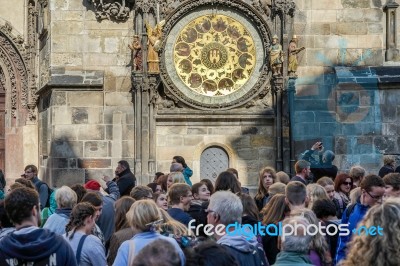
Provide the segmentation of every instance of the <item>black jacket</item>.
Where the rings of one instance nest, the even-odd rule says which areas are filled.
[[[120,196],[129,196],[130,193],[133,187],[135,187],[136,183],[136,179],[134,175],[130,170],[131,169],[127,169],[122,172],[118,174],[117,173],[118,179],[117,178],[112,181],[115,181],[116,182],[119,188]]]

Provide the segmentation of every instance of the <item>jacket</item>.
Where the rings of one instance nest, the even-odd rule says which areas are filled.
[[[22,228],[7,236],[0,242],[0,265],[12,265],[7,262],[12,261],[16,265],[63,265],[76,266],[75,254],[69,244],[60,236],[46,229],[39,228],[34,226]]]
[[[347,244],[351,239],[351,233],[357,226],[358,223],[362,220],[369,208],[369,206],[362,205],[359,200],[358,200],[353,210],[347,218],[347,216],[346,209],[343,213],[341,224],[348,224],[348,229],[350,232],[348,235],[345,235],[339,236],[338,241],[336,255],[335,260],[335,264],[344,259],[346,254]]]
[[[277,266],[294,266],[292,265],[301,266],[309,266],[313,265],[310,260],[308,254],[304,254],[297,252],[285,251],[281,251],[277,256],[275,264],[272,265]]]
[[[231,255],[234,256],[239,265],[244,266],[254,266],[269,265],[264,252],[262,245],[259,244],[254,236],[248,240],[246,236],[242,235],[231,235],[227,234],[218,239],[217,243],[224,246]]]
[[[182,172],[186,183],[190,186],[192,186],[192,182],[191,182],[190,178],[193,174],[193,172],[189,167],[185,167],[183,170],[183,172]]]
[[[116,175],[119,177],[112,180],[112,181],[116,182],[118,186],[120,195],[121,197],[124,196],[129,196],[132,189],[136,184],[136,179],[134,175],[129,168],[125,170],[120,173]],[[110,194],[111,193],[108,188],[107,190],[106,188],[106,192]]]
[[[114,231],[115,222],[114,221],[115,212],[114,209],[114,205],[115,201],[119,198],[120,195],[118,187],[116,183],[112,181],[110,181],[106,183],[109,191],[109,195],[102,195],[99,191],[99,195],[102,197],[103,203],[103,209],[101,214],[97,222],[96,223],[100,228],[104,236],[105,242],[108,242],[111,236]]]
[[[65,228],[68,223],[70,218],[70,214],[72,210],[73,209],[66,208],[62,208],[64,209],[56,209],[55,213],[51,215],[50,215],[43,227],[44,228],[49,230],[60,235],[62,235],[66,233],[66,228]]]

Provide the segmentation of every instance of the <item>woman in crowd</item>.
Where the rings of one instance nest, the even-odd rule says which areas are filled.
[[[86,195],[82,198],[81,202],[87,202],[91,204],[95,207],[96,211],[96,218],[95,216],[96,222],[100,216],[102,212],[103,206],[103,201],[101,197],[98,193],[93,192],[89,192],[85,194]],[[93,226],[92,234],[100,239],[101,243],[105,246],[105,241],[104,236],[101,230],[97,224],[95,224],[94,228]]]
[[[350,201],[349,195],[351,190],[353,186],[353,181],[351,177],[347,174],[343,173],[336,176],[334,183],[335,192],[334,197],[334,201],[337,211],[337,215],[336,215],[340,220],[341,218],[343,213]]]
[[[153,241],[159,239],[163,239],[173,244],[180,257],[182,266],[185,265],[184,255],[181,249],[175,240],[171,238],[163,236],[156,232],[156,226],[162,218],[159,209],[153,200],[142,200],[134,202],[126,216],[130,225],[137,233],[129,240],[124,242],[120,247],[113,265],[117,266],[122,265],[131,265],[132,262],[141,249],[149,244]]]
[[[129,210],[132,205],[135,201],[133,198],[127,196],[123,196],[115,202],[115,231],[110,239],[109,251],[107,259],[108,265],[112,265],[114,261],[117,254],[118,249],[123,242],[127,240],[131,239],[134,234],[134,230],[130,227],[126,218],[126,214]]]
[[[312,241],[310,247],[310,252],[309,257],[313,265],[320,266],[328,266],[332,265],[332,259],[327,241],[323,235],[319,232],[312,236]],[[301,216],[308,220],[309,223],[318,226],[318,220],[314,212],[308,209],[296,209],[291,212],[291,216]]]
[[[241,193],[241,189],[238,181],[234,174],[230,172],[226,171],[224,171],[219,174],[215,182],[215,191],[230,191],[235,194],[239,194]]]
[[[306,188],[307,192],[308,199],[309,199],[307,208],[312,209],[313,204],[316,200],[321,199],[328,199],[328,196],[324,188],[320,185],[314,183],[312,184],[308,184]]]
[[[211,180],[207,179],[201,179],[200,182],[206,184],[207,187],[210,192],[210,196],[211,195],[213,194],[215,190],[214,185]]]
[[[258,224],[259,220],[259,212],[256,205],[254,200],[250,195],[242,193],[239,196],[241,200],[243,206],[242,223],[243,224],[248,224],[252,226]]]
[[[192,190],[193,200],[191,201],[189,210],[187,212],[190,216],[196,220],[196,224],[203,224],[207,222],[206,220],[206,216],[207,214],[205,212],[204,203],[209,201],[211,193],[210,192],[206,184],[207,183],[200,182],[194,184],[191,189]]]
[[[362,265],[391,266],[400,265],[400,249],[398,248],[400,245],[400,219],[400,198],[390,198],[381,205],[376,205],[369,210],[359,226],[359,227],[364,226],[367,228],[376,227],[378,226],[382,228],[381,234],[379,234],[379,230],[377,229],[375,234],[366,234],[365,232],[360,234],[354,234],[352,240],[349,244],[349,252],[343,264],[340,264],[345,266]]]
[[[395,157],[391,155],[385,155],[383,158],[384,165],[379,171],[379,176],[382,178],[387,174],[396,172],[395,171]]]
[[[183,170],[182,172],[186,183],[190,186],[192,186],[192,182],[191,182],[190,178],[193,174],[193,172],[188,166],[185,161],[185,159],[181,156],[174,156],[172,162],[175,163],[179,163],[183,166]]]
[[[163,192],[167,192],[170,186],[175,182],[173,182],[173,178],[170,174],[166,174],[159,177],[157,183],[158,184],[160,185]]]
[[[75,254],[78,265],[85,265],[102,266],[106,265],[105,249],[100,240],[90,233],[95,225],[96,215],[96,209],[90,203],[84,202],[82,203],[78,203],[73,209],[71,213],[70,220],[65,229],[67,233],[63,235],[65,240],[70,244]]]
[[[261,210],[261,215],[263,215],[262,222],[263,225],[267,226],[271,224],[278,226],[278,223],[284,221],[285,217],[289,215],[290,211],[289,207],[286,202],[285,199],[286,196],[282,194],[278,194],[273,196],[266,206]],[[275,263],[276,257],[280,251],[278,247],[278,235],[274,236],[273,233],[279,233],[271,231],[272,234],[267,234],[262,237],[262,242],[264,250],[268,260],[271,265]]]
[[[271,167],[265,167],[260,171],[259,176],[258,188],[257,193],[254,199],[257,205],[259,211],[261,211],[264,206],[266,205],[269,194],[268,195],[268,190],[271,185],[275,182],[277,178],[276,175],[276,170]]]
[[[87,192],[86,188],[83,185],[79,184],[75,184],[71,186],[71,189],[74,190],[77,195],[77,203],[81,202],[81,201],[83,197]]]
[[[51,231],[61,235],[66,233],[65,228],[66,224],[69,222],[72,209],[77,203],[77,196],[75,192],[71,188],[67,186],[63,186],[56,190],[55,197],[57,204],[57,209],[54,211],[56,212],[49,217],[43,227]]]
[[[159,193],[155,193],[153,194],[153,198],[155,202],[159,208],[164,210],[167,211],[168,209],[168,205],[167,194],[165,192],[161,192]]]
[[[161,185],[160,185],[156,183],[153,182],[146,185],[150,188],[151,188],[153,193],[158,193],[162,191]]]
[[[321,177],[317,182],[317,184],[322,186],[325,190],[330,200],[332,200],[334,199],[335,191],[334,184],[333,180],[329,177],[328,177],[324,176],[326,177]]]
[[[43,226],[46,222],[49,217],[56,211],[57,207],[57,203],[55,198],[56,190],[51,193],[49,201],[50,206],[49,207],[45,207],[41,212],[41,225]]]

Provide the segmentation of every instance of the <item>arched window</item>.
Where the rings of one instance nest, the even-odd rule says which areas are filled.
[[[219,173],[229,168],[229,158],[227,152],[222,148],[217,146],[213,146],[205,149],[201,155],[200,164],[200,178],[202,179],[206,178],[212,180],[210,181],[215,181]]]

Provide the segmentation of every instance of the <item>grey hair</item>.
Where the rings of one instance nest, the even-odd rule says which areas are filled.
[[[186,183],[185,180],[184,175],[180,172],[174,172],[170,173],[170,175],[172,178],[174,184],[177,183]]]
[[[309,222],[304,217],[300,216],[296,216],[285,219],[283,222],[283,225],[290,225],[295,228],[296,231],[295,234],[285,235],[282,239],[281,247],[283,251],[297,252],[305,254],[309,253],[310,245],[312,240],[312,236],[308,234],[300,228],[296,229],[296,225],[304,225],[306,229],[308,225],[309,227]],[[285,233],[287,233],[288,228],[283,226]]]
[[[73,208],[77,203],[77,195],[70,187],[66,186],[62,186],[62,187],[56,190],[55,197],[57,204],[58,207],[61,208]]]
[[[243,206],[241,201],[239,197],[231,192],[227,191],[219,191],[212,194],[210,199],[209,208],[211,210],[218,214],[220,218],[220,222],[225,225],[231,224],[236,222],[241,223],[243,211]]]
[[[170,172],[181,172],[183,171],[183,167],[181,163],[172,163],[170,167]]]

